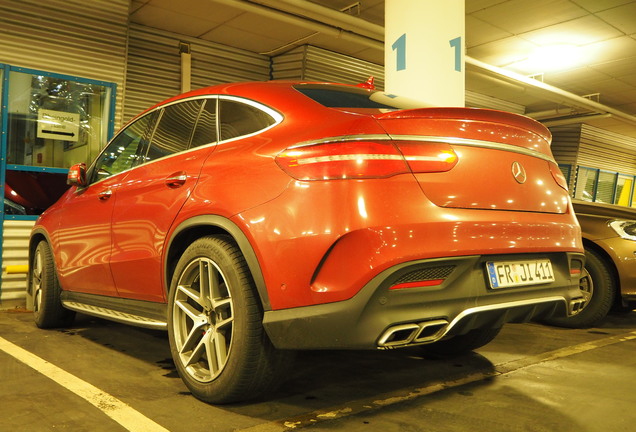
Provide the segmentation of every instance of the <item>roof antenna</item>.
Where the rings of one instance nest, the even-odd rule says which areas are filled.
[[[372,76],[370,76],[366,82],[360,83],[355,86],[360,87],[366,89],[375,90],[376,88],[374,84],[374,77]]]

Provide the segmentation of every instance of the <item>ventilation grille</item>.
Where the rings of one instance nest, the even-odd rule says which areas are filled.
[[[450,265],[448,266],[434,267],[415,270],[407,273],[394,282],[394,286],[395,285],[413,282],[432,280],[446,279],[452,272],[456,266]]]

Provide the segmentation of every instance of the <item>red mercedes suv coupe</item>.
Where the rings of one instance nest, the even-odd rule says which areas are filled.
[[[258,396],[280,382],[295,349],[387,349],[420,345],[431,351],[451,353],[479,348],[493,339],[505,323],[576,314],[582,301],[579,280],[584,263],[580,229],[572,209],[566,183],[550,151],[550,132],[534,120],[509,113],[479,109],[422,107],[404,98],[363,87],[338,84],[272,81],[213,86],[174,97],[140,114],[117,133],[90,167],[80,164],[69,168],[70,189],[38,219],[31,236],[28,290],[33,299],[36,325],[45,328],[70,325],[75,312],[168,331],[171,350],[178,373],[195,396],[210,403],[228,403]]]

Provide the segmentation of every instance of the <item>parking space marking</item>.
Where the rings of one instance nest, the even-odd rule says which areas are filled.
[[[494,366],[492,370],[478,371],[453,380],[434,382],[424,387],[412,389],[403,389],[379,395],[375,397],[352,401],[343,406],[311,412],[287,419],[261,424],[236,431],[237,432],[283,432],[306,427],[329,420],[346,417],[419,398],[423,396],[491,378],[508,374],[524,368],[545,362],[559,359],[614,344],[636,340],[636,331],[591,341],[504,363]]]
[[[93,405],[127,430],[137,432],[169,432],[168,430],[143,415],[128,405],[113,396],[82,380],[60,368],[1,337],[0,338],[0,350],[1,350],[77,395]]]

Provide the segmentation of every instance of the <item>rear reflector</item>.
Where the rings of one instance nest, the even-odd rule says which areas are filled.
[[[575,259],[572,259],[570,263],[570,275],[573,277],[579,277],[582,275],[583,271],[583,262],[579,260]]]
[[[434,280],[427,280],[412,282],[407,282],[393,285],[388,289],[395,290],[409,288],[425,287],[436,286],[441,285],[445,279],[436,279]]]
[[[448,144],[399,141],[388,142],[364,141],[352,141],[310,145],[287,149],[279,154],[276,158],[276,163],[289,175],[299,180],[323,180],[385,178],[400,174],[412,172],[440,172],[450,170],[457,162],[457,155]]]
[[[565,177],[562,173],[560,169],[557,165],[553,163],[549,163],[549,165],[550,171],[556,183],[561,187],[567,191],[568,189],[568,183]]]

